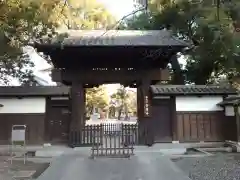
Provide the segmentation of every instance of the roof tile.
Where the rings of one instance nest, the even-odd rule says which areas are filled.
[[[32,86],[28,87],[20,86],[0,86],[0,95],[1,97],[14,96],[60,96],[64,95],[65,96],[69,94],[69,87],[65,86]]]
[[[237,105],[238,107],[240,104],[240,96],[238,95],[236,96],[232,96],[225,98],[222,102],[218,103],[218,105],[223,106],[227,106],[228,105],[233,106]]]
[[[170,31],[166,30],[151,30],[147,31],[133,30],[107,30],[109,31],[101,30],[69,30],[65,32],[63,32],[68,34],[69,36],[63,40],[63,45],[76,46],[122,46],[126,45],[131,46],[189,46],[189,44],[173,36]],[[54,44],[55,40],[53,40]]]
[[[216,86],[195,85],[194,85],[152,85],[151,88],[152,93],[155,95],[202,95],[206,94],[210,95],[212,94],[217,95],[217,94],[221,95],[228,94],[237,94],[236,90],[232,88]]]

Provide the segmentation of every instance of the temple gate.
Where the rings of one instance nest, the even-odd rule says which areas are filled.
[[[42,52],[50,57],[54,67],[52,71],[52,79],[56,82],[60,82],[67,86],[71,86],[70,101],[71,99],[71,119],[69,133],[69,144],[73,146],[80,146],[82,142],[81,132],[84,128],[85,124],[85,88],[89,88],[108,83],[119,83],[125,86],[137,88],[137,109],[139,136],[139,143],[144,144],[151,143],[152,139],[151,123],[149,120],[151,116],[151,99],[149,96],[149,86],[163,80],[168,80],[169,76],[168,72],[166,68],[170,58],[187,46],[185,42],[175,38],[169,31],[165,30],[141,31],[133,31],[111,30],[107,32],[100,30],[82,31],[68,30],[68,36],[61,43],[53,39],[51,43],[40,43],[36,42],[34,45],[38,52]],[[79,135],[78,140],[72,138],[77,132]]]

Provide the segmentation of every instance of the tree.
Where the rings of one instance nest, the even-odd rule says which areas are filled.
[[[0,44],[1,48],[0,57],[0,61],[1,67],[0,72],[1,80],[2,78],[6,84],[9,80],[9,78],[18,78],[21,83],[25,83],[29,80],[32,80],[32,73],[31,68],[33,64],[29,59],[28,55],[23,52],[23,47],[28,43],[30,39],[37,39],[54,32],[55,27],[57,27],[57,19],[60,18],[61,11],[63,3],[59,0],[50,1],[44,0],[39,1],[29,0],[2,0],[0,3],[0,9],[1,13],[0,18]]]
[[[65,21],[65,23],[68,27],[70,29],[103,29],[110,26],[114,23],[115,23],[115,19],[105,8],[101,3],[99,3],[95,0],[68,0],[67,3],[69,8],[68,11],[68,16]]]
[[[108,13],[104,7],[95,0],[86,1],[84,0],[64,0],[66,1],[58,0],[42,0],[38,1],[34,0],[2,0],[0,3],[0,44],[1,48],[0,57],[0,77],[6,85],[13,77],[19,79],[22,84],[24,84],[32,80],[32,73],[31,69],[34,65],[30,60],[26,53],[23,52],[23,47],[27,45],[30,41],[42,39],[44,37],[52,38],[55,37],[62,39],[62,35],[58,35],[56,30],[60,28],[77,29],[85,29],[104,28],[115,20],[109,13]]]
[[[115,105],[118,110],[118,117],[119,121],[123,112],[125,113],[125,119],[129,118],[128,117],[129,112],[133,112],[132,113],[136,112],[136,93],[132,92],[130,92],[123,86],[121,86],[117,91],[116,93],[112,94],[111,98]]]
[[[105,108],[107,107],[108,103],[108,97],[107,92],[105,86],[101,86],[97,88],[88,88],[86,91],[86,108],[87,114],[89,117],[91,113],[92,115],[94,108],[106,109]]]
[[[126,113],[127,109],[127,99],[129,96],[125,87],[123,86],[122,86],[116,90],[118,91],[112,95],[111,98],[113,101],[114,99],[116,106],[117,104],[118,114],[118,120],[120,120],[122,112],[125,111]]]
[[[127,102],[128,112],[135,116],[137,112],[137,93],[134,91],[128,91],[129,97],[127,100]]]
[[[158,1],[151,1],[149,7],[149,12],[138,15],[127,21],[125,28],[136,29],[161,29],[166,28],[173,31],[173,35],[191,42],[196,46],[185,54],[184,53],[187,65],[182,69],[175,55],[170,61],[172,70],[174,71],[174,75],[173,79],[175,84],[191,83],[202,84],[211,83],[212,77],[216,77],[223,74],[229,77],[239,72],[239,63],[238,59],[239,55],[239,39],[233,36],[233,25],[237,18],[236,13],[240,8],[236,5],[234,5],[234,11],[232,6],[224,4],[222,9],[218,4],[212,5],[210,1],[201,1],[201,3],[193,3],[187,0],[169,1],[162,0]]]

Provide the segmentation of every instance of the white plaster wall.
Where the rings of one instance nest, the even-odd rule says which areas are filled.
[[[216,105],[223,100],[222,96],[206,96],[198,97],[194,96],[192,97],[176,97],[176,110],[179,111],[221,111],[224,109],[220,107]]]
[[[0,107],[0,113],[45,113],[45,111],[46,101],[44,97],[41,97],[37,98],[24,98],[20,99],[16,98],[0,98],[0,104],[4,106],[2,107]]]
[[[235,116],[234,107],[232,106],[226,106],[225,109],[225,115],[228,116]]]
[[[235,116],[235,111],[233,106],[226,106],[225,109],[225,115],[228,116]],[[240,107],[238,107],[238,112],[240,115]]]

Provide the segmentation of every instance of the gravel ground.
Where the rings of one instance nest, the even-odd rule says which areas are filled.
[[[177,166],[181,169],[193,180],[240,180],[240,154],[222,153],[218,153],[220,154],[215,154],[214,156],[210,156],[194,158],[191,157],[174,159],[173,162],[175,162]]]
[[[23,163],[23,160],[14,160],[12,164],[8,161],[9,157],[0,157],[0,180],[11,180],[15,179],[13,177],[18,175],[20,173],[18,172],[29,171],[35,172],[32,177],[34,179],[35,179],[43,172],[49,167],[49,163],[46,162],[42,163],[43,162],[37,163],[29,161],[26,161],[26,164]],[[24,174],[26,174],[25,172]]]

